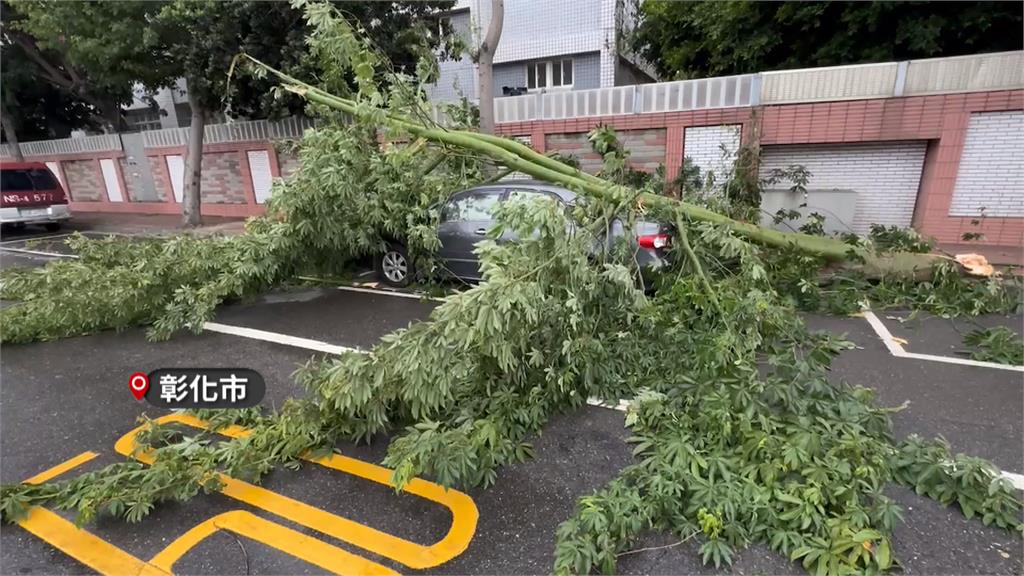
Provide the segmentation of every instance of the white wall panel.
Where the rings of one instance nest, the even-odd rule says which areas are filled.
[[[1024,112],[1016,111],[971,114],[949,214],[953,216],[976,216],[1024,217]]]
[[[124,202],[123,193],[116,171],[117,169],[114,160],[110,159],[101,159],[100,164],[107,195],[110,202]]]

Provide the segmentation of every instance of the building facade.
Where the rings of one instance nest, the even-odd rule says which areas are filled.
[[[633,3],[625,0],[506,0],[502,34],[494,59],[494,92],[497,97],[529,93],[592,89],[644,83],[655,80],[651,68],[627,49],[624,38],[636,21]],[[437,101],[453,101],[464,97],[475,102],[478,92],[476,67],[468,53],[458,58],[440,61],[441,78],[429,91],[430,98]],[[491,4],[489,0],[459,0],[447,17],[454,31],[471,47],[478,45],[490,22]]]

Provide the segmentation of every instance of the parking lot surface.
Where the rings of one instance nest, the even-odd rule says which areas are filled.
[[[263,481],[264,496],[205,495],[183,504],[164,504],[138,525],[104,519],[85,528],[109,546],[145,562],[209,519],[223,519],[204,537],[184,545],[172,568],[175,573],[260,574],[322,573],[332,568],[302,559],[302,553],[324,545],[370,562],[374,570],[458,574],[538,574],[550,572],[556,527],[571,514],[578,498],[602,486],[632,459],[621,411],[589,407],[556,418],[534,442],[536,459],[503,469],[494,488],[464,491],[472,505],[451,508],[410,493],[401,494],[364,476],[310,463],[295,471],[276,470]],[[136,401],[125,388],[129,374],[164,367],[244,367],[258,370],[267,382],[266,406],[279,406],[286,398],[304,394],[290,376],[298,365],[328,353],[307,343],[367,350],[384,334],[427,317],[437,301],[383,293],[319,288],[273,293],[251,302],[222,307],[214,322],[250,335],[226,333],[181,334],[167,342],[148,342],[142,329],[26,345],[4,346],[0,391],[0,481],[17,483],[89,450],[100,455],[76,468],[68,476],[125,459],[114,451],[115,442],[135,427],[138,415],[163,416],[169,414]],[[1024,474],[1022,410],[1024,394],[1022,372],[896,357],[864,318],[812,317],[810,326],[846,335],[858,347],[843,353],[834,365],[834,377],[874,388],[881,406],[910,405],[894,417],[895,433],[945,437],[957,451],[988,458],[1009,473]],[[889,491],[905,508],[905,523],[896,530],[894,552],[910,574],[1019,574],[1023,568],[1020,537],[964,518],[961,513],[894,486]],[[75,574],[95,571],[20,526],[4,526],[0,532],[0,574]],[[460,530],[470,529],[463,549],[453,545],[450,559],[428,567],[386,550],[370,551],[354,536],[365,527],[426,548]],[[697,541],[624,556],[618,568],[621,573],[717,573],[700,565]],[[803,573],[802,568],[757,545],[739,554],[728,573]],[[380,463],[387,443],[382,438],[367,446],[338,445],[339,453],[366,463]],[[928,344],[930,335],[947,339],[948,326],[936,321],[909,343],[940,354],[948,344]],[[335,522],[343,538],[328,536],[311,518],[332,514],[358,526]],[[281,528],[245,533],[245,513]],[[649,534],[636,547],[655,547],[672,543],[670,536]],[[267,511],[281,497],[300,503],[283,513]],[[1020,318],[1000,318],[988,322],[1020,322]]]

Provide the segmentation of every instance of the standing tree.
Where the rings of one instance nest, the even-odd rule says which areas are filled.
[[[43,71],[54,67],[52,82],[59,85],[69,84],[84,95],[103,94],[107,99],[83,98],[103,113],[112,127],[120,127],[120,106],[131,101],[135,83],[151,90],[171,85],[179,78],[185,77],[192,114],[185,172],[183,223],[191,227],[200,223],[203,132],[207,120],[221,111],[231,117],[263,117],[301,110],[302,104],[292,99],[276,100],[266,80],[250,76],[234,80],[228,91],[228,74],[233,58],[242,51],[300,76],[318,76],[318,71],[307,56],[306,25],[299,2],[261,2],[250,0],[174,0],[158,2],[139,1],[83,3],[13,0],[22,21],[17,23],[18,41],[36,56],[50,55],[60,59],[57,65],[38,64]],[[414,65],[421,52],[420,43],[409,37],[423,29],[412,25],[452,5],[452,0],[410,3],[396,2],[337,2],[347,19],[358,24],[399,69]],[[431,36],[426,43],[435,47],[440,38]]]
[[[744,0],[728,2],[643,2],[640,6],[641,20],[632,38],[635,49],[656,67],[663,76],[681,78],[745,73],[769,70],[838,65],[1012,50],[1020,50],[1024,41],[1021,4],[1011,2],[758,2]]]
[[[494,134],[494,95],[493,62],[495,53],[502,34],[504,10],[504,0],[491,0],[491,12],[487,30],[476,52],[479,92],[480,132],[488,134]]]
[[[148,40],[148,22],[162,5],[154,2],[104,2],[90,3],[50,2],[42,0],[13,0],[2,3],[3,19],[3,44],[17,47],[19,56],[34,68],[35,82],[47,84],[77,100],[83,101],[94,109],[97,122],[111,132],[125,128],[120,107],[133,101],[133,88],[136,83],[151,89],[169,84],[174,79],[173,72]]]

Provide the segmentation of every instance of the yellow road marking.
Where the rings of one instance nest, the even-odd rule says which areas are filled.
[[[430,568],[448,561],[465,551],[473,536],[478,518],[477,508],[469,496],[456,490],[447,490],[436,484],[416,478],[405,487],[407,492],[444,505],[452,512],[452,525],[444,538],[432,545],[426,546],[397,537],[254,485],[220,474],[224,486],[221,493],[304,526],[388,558],[414,569]],[[305,458],[311,462],[392,487],[390,469],[336,454],[318,459]],[[115,451],[151,465],[154,459],[151,452],[136,452],[136,434],[147,425],[143,424],[121,437],[115,445]],[[156,419],[161,424],[174,422],[202,429],[208,427],[205,422],[187,414],[175,413]],[[230,437],[237,438],[249,435],[251,431],[238,426],[229,426],[217,432]]]
[[[66,461],[27,479],[22,483],[31,484],[41,484],[97,457],[98,454],[90,451],[86,451]]]
[[[92,569],[102,574],[121,575],[139,575],[147,568],[146,563],[138,558],[110,544],[91,533],[76,526],[53,512],[40,507],[33,507],[18,524],[47,543]],[[148,573],[155,575],[168,573],[152,568]]]
[[[154,575],[170,573],[175,562],[205,538],[219,530],[227,530],[277,549],[332,573],[355,576],[398,576],[394,570],[294,530],[266,520],[248,512],[238,510],[224,513],[207,520],[188,531],[155,556],[149,563]]]
[[[27,515],[17,523],[31,533],[85,565],[102,574],[137,575],[146,567],[146,563],[138,558],[110,544],[91,533],[78,527],[55,513],[40,507],[31,507]],[[85,452],[38,474],[24,482],[31,484],[39,484],[53,478],[97,457],[95,452]],[[160,571],[155,571],[150,574],[167,574]]]

